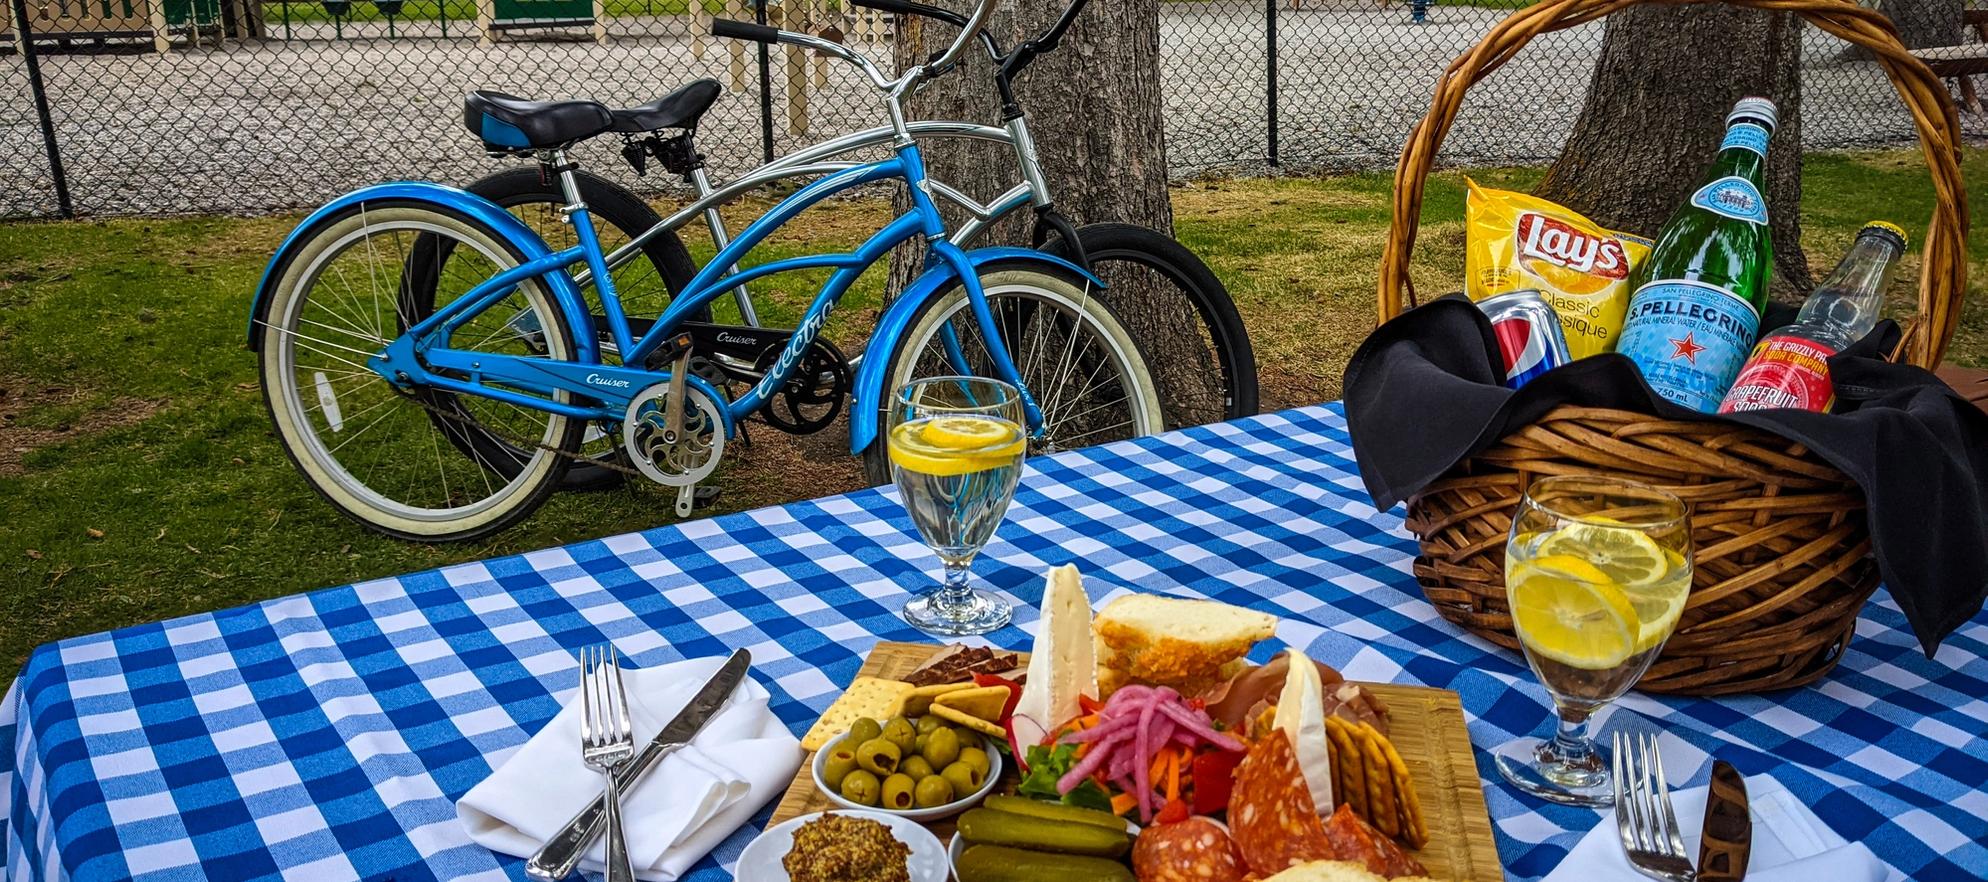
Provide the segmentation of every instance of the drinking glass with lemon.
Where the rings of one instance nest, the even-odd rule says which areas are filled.
[[[1685,504],[1674,495],[1654,487],[1612,478],[1561,475],[1532,483],[1512,524],[1506,552],[1506,588],[1514,626],[1525,656],[1556,706],[1559,722],[1554,737],[1520,739],[1494,751],[1498,767],[1508,781],[1528,792],[1553,801],[1581,805],[1607,805],[1612,798],[1607,759],[1587,732],[1591,715],[1631,687],[1657,657],[1684,610],[1692,581],[1692,553]]]
[[[1027,446],[1023,401],[1015,387],[996,380],[968,377],[936,377],[907,383],[893,401],[887,447],[893,477],[916,529],[945,565],[943,584],[907,602],[902,614],[910,624],[932,634],[952,636],[987,633],[1006,624],[1012,616],[1012,605],[991,592],[970,587],[970,562],[991,537],[1012,500]]]

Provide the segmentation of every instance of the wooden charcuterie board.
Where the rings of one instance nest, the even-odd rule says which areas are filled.
[[[1433,879],[1461,882],[1501,882],[1504,878],[1460,700],[1456,692],[1424,687],[1373,683],[1363,684],[1389,706],[1389,737],[1409,768],[1430,832],[1430,843],[1415,854]],[[890,678],[904,677],[942,648],[934,644],[881,642],[872,649],[857,675]],[[774,811],[770,824],[835,807],[813,786],[811,753]],[[949,820],[930,825],[943,842],[951,836],[953,823]]]

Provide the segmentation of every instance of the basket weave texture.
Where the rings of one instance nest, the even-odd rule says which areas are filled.
[[[1708,422],[1671,421],[1629,411],[1564,406],[1470,458],[1408,500],[1407,526],[1421,542],[1414,571],[1427,597],[1446,618],[1501,645],[1517,648],[1503,584],[1504,546],[1514,513],[1532,479],[1559,474],[1611,475],[1663,487],[1689,503],[1697,569],[1686,610],[1661,656],[1637,685],[1643,691],[1707,695],[1755,692],[1807,685],[1830,671],[1851,637],[1859,610],[1878,584],[1861,494],[1855,484],[1799,444],[1760,430]],[[1643,2],[1682,6],[1710,2],[1801,14],[1811,23],[1873,53],[1911,110],[1938,198],[1923,241],[1919,308],[1897,356],[1926,368],[1938,362],[1958,320],[1965,279],[1966,204],[1959,166],[1957,114],[1944,83],[1905,50],[1886,16],[1848,0],[1544,0],[1512,14],[1445,71],[1427,116],[1414,128],[1397,168],[1392,223],[1380,273],[1378,316],[1385,322],[1415,302],[1408,271],[1427,175],[1467,90],[1542,33],[1583,24]]]

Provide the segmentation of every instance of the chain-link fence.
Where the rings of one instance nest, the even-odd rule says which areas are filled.
[[[767,153],[880,123],[880,103],[849,66],[780,46],[768,51],[706,37],[710,15],[751,18],[744,0],[240,0],[1,0],[0,31],[12,52],[0,61],[0,216],[253,212],[314,205],[362,183],[402,177],[464,182],[499,168],[461,127],[460,97],[474,87],[538,97],[587,96],[615,105],[641,102],[696,77],[715,76],[729,88],[702,124],[699,143],[720,176],[758,164]],[[1519,0],[1470,0],[1478,5],[1437,5],[1417,24],[1407,0],[1168,0],[1162,4],[1162,61],[1169,158],[1177,175],[1381,167],[1393,161],[1446,62],[1473,44]],[[1453,162],[1532,163],[1555,156],[1580,108],[1604,29],[1598,23],[1544,36],[1473,91],[1444,146]],[[1805,137],[1810,148],[1867,146],[1908,141],[1912,125],[1881,70],[1834,38],[1810,28],[1804,50]],[[831,27],[888,65],[892,20],[833,0],[782,0],[766,10],[773,23],[818,32]],[[589,146],[590,167],[633,181],[608,138]],[[1972,135],[1988,130],[1978,117],[1968,117]]]

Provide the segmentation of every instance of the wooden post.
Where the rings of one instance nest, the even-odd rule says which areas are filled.
[[[161,54],[170,53],[171,44],[166,15],[162,0],[142,0],[148,8],[150,24],[154,37],[155,51]],[[189,18],[197,32],[197,17],[190,13]]]
[[[803,47],[787,45],[785,49],[785,89],[787,104],[787,120],[790,134],[804,135],[808,127],[807,58]],[[810,30],[808,0],[784,0],[781,9],[781,27],[788,31],[805,32]]]
[[[489,46],[495,44],[495,36],[494,25],[495,19],[494,0],[477,0],[476,9],[475,24],[479,37],[478,41],[480,46]]]

